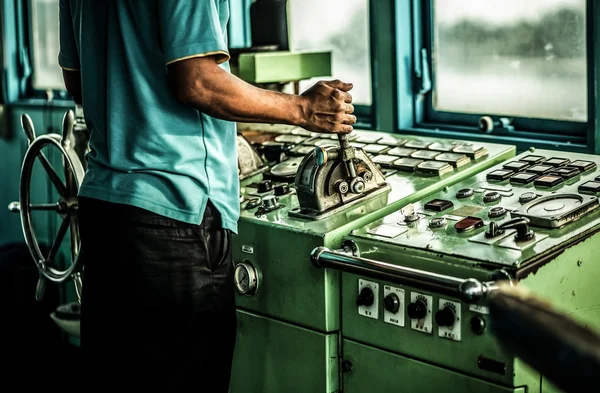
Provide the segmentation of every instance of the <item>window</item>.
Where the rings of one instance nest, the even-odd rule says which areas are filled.
[[[332,50],[332,77],[355,84],[351,93],[355,104],[368,106],[372,105],[369,8],[369,0],[289,0],[289,22],[290,50],[294,51],[307,50]],[[302,81],[300,87],[302,91],[313,85],[316,80]]]
[[[64,86],[62,78],[62,72],[58,64],[59,42],[59,0],[31,0],[31,39],[33,63],[32,87],[37,90],[64,90]]]
[[[477,119],[483,115],[510,118],[516,128],[523,130],[536,129],[535,120],[544,120],[545,131],[581,128],[588,122],[588,56],[586,0],[432,0],[427,2],[429,9],[425,14],[430,23],[426,36],[431,62],[430,70],[433,87],[426,101],[425,121],[468,124],[477,124]]]

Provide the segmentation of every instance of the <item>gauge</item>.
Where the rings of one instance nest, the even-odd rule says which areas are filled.
[[[249,296],[255,294],[258,287],[258,274],[256,270],[250,262],[246,261],[240,263],[236,265],[234,275],[234,280],[237,291],[241,294]]]

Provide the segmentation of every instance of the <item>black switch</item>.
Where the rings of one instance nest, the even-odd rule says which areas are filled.
[[[555,167],[563,166],[568,164],[570,161],[569,159],[563,158],[553,157],[544,162],[544,165],[549,165]]]
[[[424,318],[427,314],[427,305],[423,300],[419,299],[414,302],[415,303],[410,303],[407,308],[407,313],[409,317],[410,318],[419,320]]]
[[[546,157],[534,155],[530,155],[520,159],[520,161],[523,161],[534,164],[534,163],[538,163],[546,159],[544,158]]]
[[[537,174],[523,172],[525,173],[519,173],[515,175],[510,178],[510,182],[514,184],[528,184],[534,181],[538,176]]]
[[[554,167],[549,165],[536,165],[527,169],[526,172],[534,173],[538,175],[541,175],[553,169],[554,169]]]
[[[492,172],[488,173],[486,177],[488,181],[503,181],[508,179],[514,173],[513,171],[505,170],[497,170]]]
[[[595,194],[600,193],[600,182],[596,181],[589,181],[579,186],[578,191],[583,194]]]
[[[363,287],[360,293],[357,298],[356,305],[359,306],[364,306],[369,307],[373,305],[374,299],[374,294],[371,288],[369,287]]]
[[[435,199],[428,202],[424,205],[424,209],[439,212],[441,212],[448,209],[453,207],[454,206],[452,202],[447,200]]]
[[[550,172],[549,171],[549,175],[559,176],[565,179],[569,179],[577,176],[580,174],[580,170],[578,168],[570,166],[563,166],[565,167],[560,167],[555,169]]]
[[[503,167],[504,169],[513,171],[518,172],[519,172],[530,166],[531,164],[527,162],[521,161],[515,161],[507,163]]]
[[[564,180],[562,177],[558,176],[549,175],[545,175],[537,179],[533,184],[537,187],[545,187],[549,188],[554,187],[564,182]]]
[[[581,171],[579,172],[585,172],[589,170],[594,169],[597,167],[596,163],[592,161],[577,160],[569,164],[569,166],[577,168]]]

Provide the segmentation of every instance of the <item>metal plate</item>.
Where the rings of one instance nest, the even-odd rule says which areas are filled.
[[[463,145],[459,145],[453,149],[454,154],[455,153],[465,154],[473,159],[479,159],[488,155],[489,153],[487,149],[481,146]]]
[[[453,171],[453,167],[448,163],[433,161],[425,161],[417,166],[417,172],[428,174],[432,174],[440,176]]]
[[[445,162],[451,163],[454,167],[461,167],[467,165],[471,162],[471,159],[467,156],[463,154],[451,153],[443,153],[435,157],[435,160]]]
[[[298,146],[296,147],[290,151],[291,154],[304,156],[307,154],[309,154],[314,151],[314,147],[312,146]]]
[[[275,139],[276,142],[285,143],[295,144],[299,144],[303,142],[308,138],[303,136],[297,135],[285,134],[283,135],[278,135]]]
[[[373,157],[372,161],[377,164],[379,164],[382,166],[390,167],[398,158],[394,156],[384,155],[380,155]]]
[[[376,144],[381,144],[391,146],[401,146],[407,142],[407,140],[403,139],[399,139],[390,135],[391,136],[384,136],[376,142],[378,143]]]
[[[514,236],[517,230],[511,229],[506,231],[501,235],[497,236],[493,238],[488,238],[485,236],[485,232],[480,233],[468,239],[468,241],[481,244],[492,245],[504,239],[508,236]]]
[[[559,228],[571,222],[575,221],[587,213],[599,207],[598,197],[592,196],[583,196],[575,194],[556,194],[538,198],[524,205],[519,209],[511,213],[512,217],[524,217],[529,219],[530,225],[545,228]]]
[[[435,142],[428,147],[428,149],[441,152],[451,152],[455,147],[456,149],[456,145],[452,144],[445,144],[437,142]]]
[[[401,147],[396,147],[386,152],[386,154],[401,157],[408,157],[412,154],[417,151],[416,149],[412,149]]]
[[[415,158],[427,160],[432,160],[441,154],[439,152],[426,150],[421,150],[414,152],[410,157]]]
[[[271,174],[275,176],[287,178],[293,177],[295,176],[300,165],[300,164],[304,158],[303,156],[301,157],[294,157],[287,160],[281,163],[277,164],[271,168]]]
[[[382,138],[380,135],[371,135],[366,133],[362,133],[356,140],[356,142],[368,144],[373,144],[377,143],[378,140]]]
[[[400,158],[395,161],[392,165],[392,167],[402,171],[411,172],[415,171],[418,165],[424,162],[425,161],[417,159],[409,158]]]
[[[409,141],[403,146],[407,148],[422,149],[426,149],[433,143],[424,141],[416,140],[411,140],[413,141]]]
[[[376,144],[369,144],[365,146],[364,145],[363,149],[365,152],[373,154],[380,154],[390,147],[388,147],[388,146]]]
[[[464,205],[457,209],[452,212],[448,213],[451,215],[458,216],[462,217],[473,216],[480,212],[480,211],[484,210],[484,207],[480,206],[470,205]]]
[[[549,237],[547,234],[536,233],[535,238],[529,241],[516,243],[514,237],[515,236],[506,237],[500,242],[498,244],[499,247],[521,251],[525,249],[529,248],[543,240]],[[514,263],[517,264],[517,262]]]
[[[389,238],[394,238],[408,231],[408,228],[404,227],[397,226],[385,224],[383,224],[367,231],[369,234],[382,237]]]
[[[336,140],[320,138],[321,139],[314,140],[312,144],[315,146],[321,146],[319,147],[330,146],[339,146],[339,144]]]

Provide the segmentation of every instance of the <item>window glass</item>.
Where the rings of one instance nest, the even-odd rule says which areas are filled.
[[[332,50],[332,77],[355,84],[351,93],[355,104],[372,105],[371,86],[369,14],[369,13],[368,0],[289,0],[289,24],[290,50]],[[301,82],[300,87],[302,92],[321,78]]]
[[[62,72],[58,64],[59,40],[59,0],[31,0],[31,21],[33,65],[33,77],[32,84],[33,88],[42,90],[51,89],[63,90],[64,86],[62,78]]]
[[[434,83],[433,108],[438,111],[478,114],[488,114],[579,122],[584,122],[588,119],[586,40],[586,0],[433,0],[433,57]]]

